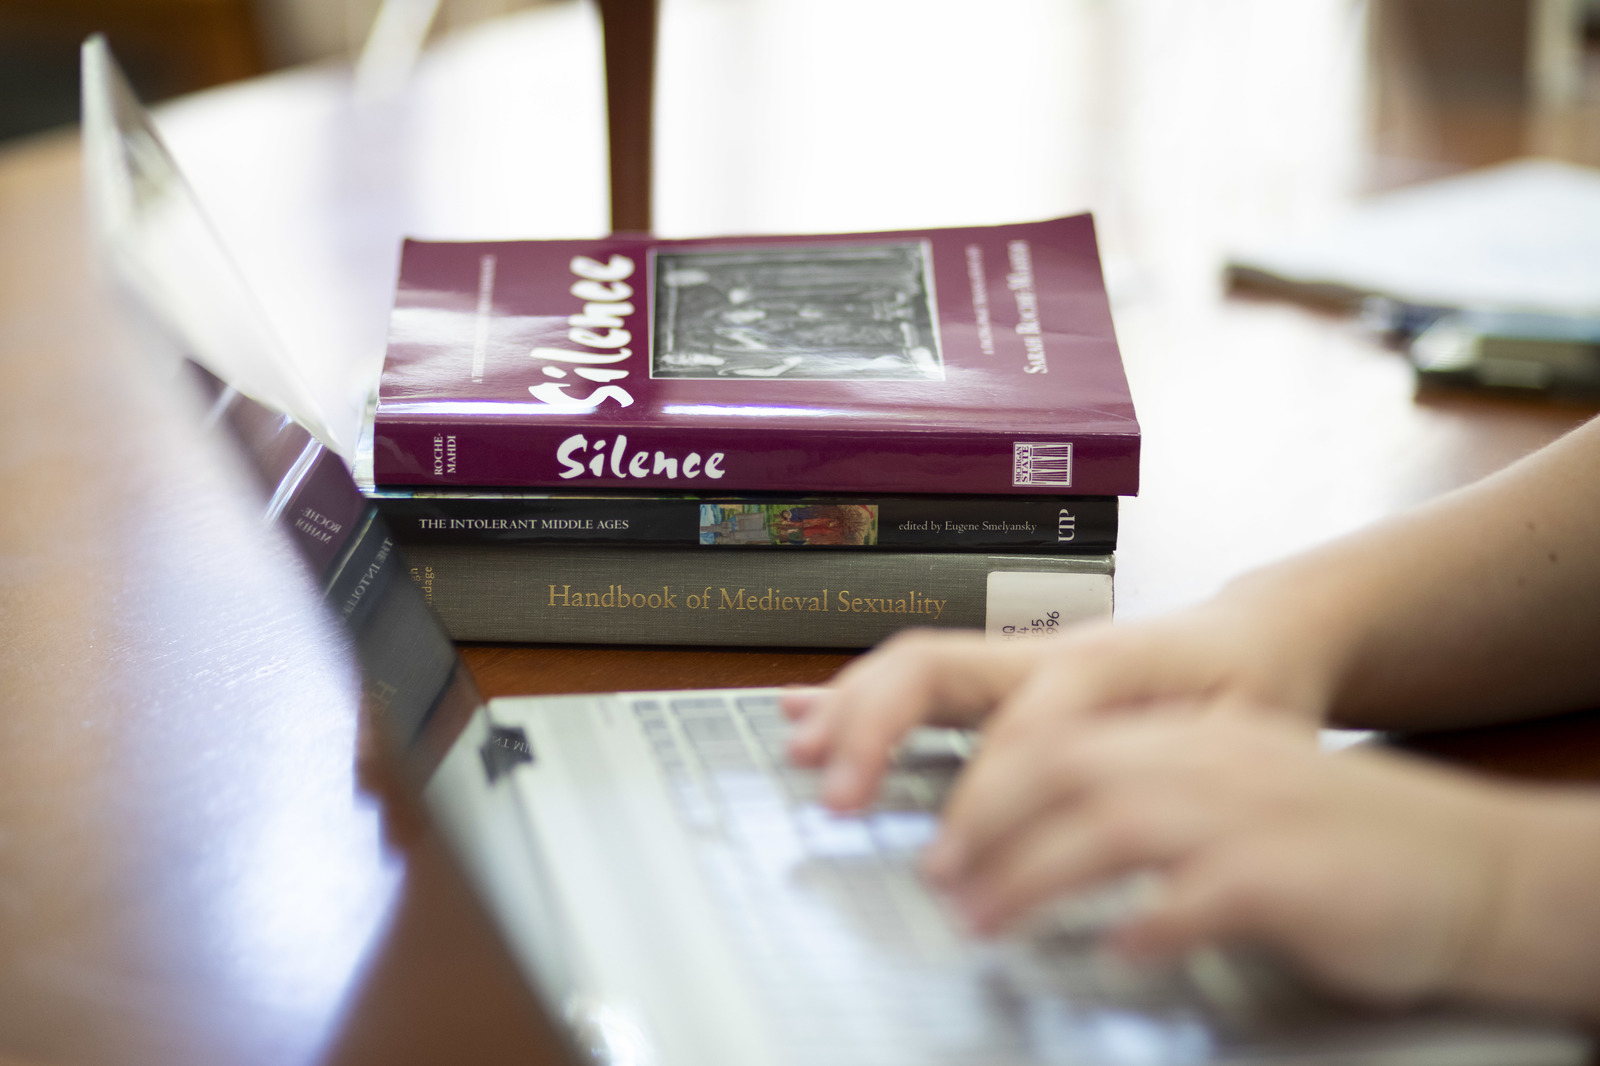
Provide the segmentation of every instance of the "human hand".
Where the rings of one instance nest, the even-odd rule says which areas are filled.
[[[788,752],[798,765],[825,766],[822,799],[839,810],[864,806],[875,794],[894,749],[911,729],[926,724],[969,726],[988,721],[987,731],[998,737],[1045,720],[1072,721],[1096,714],[1180,700],[1202,710],[1245,706],[1278,708],[1309,726],[1320,721],[1330,699],[1336,670],[1322,653],[1328,642],[1302,638],[1255,605],[1219,600],[1162,619],[1128,625],[1088,624],[1052,638],[996,644],[974,634],[922,629],[902,633],[842,671],[826,688],[798,691],[784,697],[785,712],[798,721]]]
[[[1162,886],[1151,905],[1111,934],[1112,947],[1135,957],[1162,958],[1218,941],[1247,941],[1280,950],[1330,987],[1378,1002],[1399,1002],[1440,991],[1480,991],[1505,975],[1506,871],[1518,852],[1523,810],[1515,791],[1384,752],[1320,753],[1312,736],[1267,716],[1196,714],[1190,709],[1166,710],[1086,721],[1041,720],[1033,729],[984,745],[958,782],[944,813],[940,835],[924,856],[924,870],[980,933],[1001,930],[1048,900],[1135,871],[1154,872]]]

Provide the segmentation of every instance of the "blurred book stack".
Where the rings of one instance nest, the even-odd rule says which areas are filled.
[[[1137,492],[1139,431],[1115,339],[1091,218],[1080,216],[1033,224],[908,232],[660,241],[633,235],[599,240],[405,244],[385,368],[363,441],[357,475],[387,518],[426,597],[458,640],[865,647],[908,625],[977,627],[1000,639],[1045,633],[1110,611],[1118,496]]]

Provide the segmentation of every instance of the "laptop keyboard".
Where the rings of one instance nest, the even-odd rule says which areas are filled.
[[[962,734],[930,730],[913,739],[887,777],[879,804],[861,815],[838,816],[817,803],[818,774],[787,764],[787,726],[774,695],[695,693],[632,701],[632,709],[669,784],[678,813],[696,839],[699,863],[796,1062],[967,1062],[981,1048],[981,1062],[1142,1061],[1154,1051],[1159,1061],[1206,1061],[1216,1016],[1184,970],[1135,971],[1095,950],[1095,934],[1138,903],[1135,884],[1064,903],[1024,937],[985,943],[968,938],[915,874],[916,855],[935,833],[939,809],[961,765],[967,745]]]

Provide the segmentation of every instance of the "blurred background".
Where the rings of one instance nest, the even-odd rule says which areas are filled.
[[[1448,167],[1485,164],[1518,155],[1546,155],[1592,164],[1600,163],[1600,4],[1592,0],[1374,0],[1369,49],[1372,70],[1374,147],[1379,157],[1400,163],[1399,172],[1378,175],[1395,181],[1411,177],[1404,162],[1436,162]]]
[[[1358,13],[1363,35],[1363,126],[1372,154],[1363,185],[1376,189],[1520,155],[1546,155],[1593,164],[1600,163],[1600,0],[1347,0],[1339,5]],[[145,99],[154,101],[302,63],[356,58],[382,0],[0,0],[0,141],[74,122],[77,113],[76,46],[90,31],[104,31]],[[1271,6],[1241,0],[1202,0],[1191,5],[1219,24],[1240,29],[1254,50],[1295,55],[1294,25],[1329,5],[1316,0],[1282,0]],[[444,0],[434,21],[435,35],[551,0]],[[1108,17],[1146,20],[1159,36],[1159,23],[1187,21],[1174,4],[1157,0],[1063,0],[1062,8],[1119,9]],[[1284,8],[1247,19],[1252,8]],[[748,7],[772,6],[763,0],[741,0]]]
[[[91,32],[104,32],[143,98],[152,102],[307,62],[354,59],[371,27],[382,0],[0,0],[0,141],[77,121],[78,46]],[[534,5],[538,0],[450,0],[440,5],[436,33]]]

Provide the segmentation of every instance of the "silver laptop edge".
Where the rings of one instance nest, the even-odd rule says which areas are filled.
[[[563,1019],[602,1062],[740,1064],[759,1066],[780,1061],[758,1022],[760,1010],[740,976],[734,955],[698,878],[685,828],[668,807],[665,786],[624,704],[614,697],[576,697],[529,704],[506,700],[475,717],[427,788],[427,801],[488,896],[505,935],[552,1015]],[[495,726],[521,730],[535,760],[503,787],[488,786],[481,752]]]

